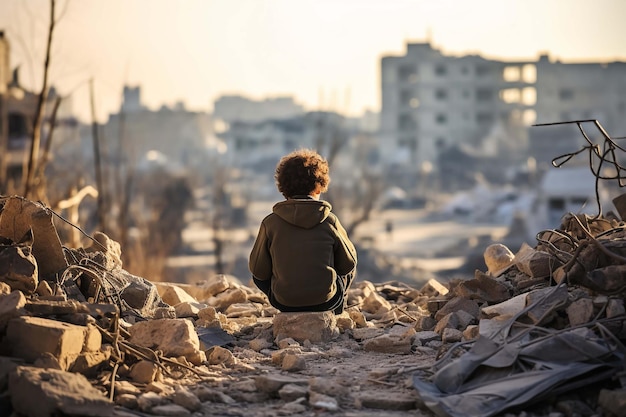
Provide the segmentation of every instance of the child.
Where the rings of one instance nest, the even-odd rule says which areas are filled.
[[[314,150],[304,149],[290,153],[282,158],[276,167],[275,178],[278,189],[286,199],[274,205],[273,212],[263,219],[249,259],[249,268],[256,286],[267,295],[271,304],[282,312],[305,311],[333,311],[339,315],[343,310],[348,289],[354,277],[357,260],[356,250],[338,219],[331,211],[332,207],[328,202],[319,199],[321,193],[327,191],[330,180],[328,162]]]

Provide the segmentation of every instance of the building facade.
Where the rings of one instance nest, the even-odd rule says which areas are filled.
[[[426,162],[437,168],[437,160],[442,151],[452,146],[467,146],[483,154],[509,158],[515,155],[521,161],[530,156],[545,160],[551,155],[557,156],[561,148],[554,149],[556,141],[547,139],[554,133],[542,127],[530,127],[536,123],[543,123],[582,119],[597,119],[611,132],[618,136],[626,134],[620,124],[626,114],[626,63],[590,64],[567,64],[552,61],[545,55],[534,61],[503,61],[488,59],[475,55],[447,56],[427,43],[409,43],[403,56],[386,56],[381,59],[381,152],[387,162],[417,169]],[[578,142],[580,135],[573,126],[569,131],[568,140]]]

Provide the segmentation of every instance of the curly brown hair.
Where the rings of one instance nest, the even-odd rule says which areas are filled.
[[[274,176],[278,190],[286,198],[292,198],[296,196],[304,196],[309,195],[315,191],[326,192],[330,181],[328,161],[312,149],[300,149],[282,157],[277,165]]]

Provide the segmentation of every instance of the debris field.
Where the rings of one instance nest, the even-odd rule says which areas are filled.
[[[54,226],[55,213],[41,204],[15,196],[0,198],[0,415],[15,416],[402,416],[622,416],[626,414],[626,374],[624,366],[626,331],[626,227],[618,215],[596,216],[566,214],[560,228],[539,233],[535,245],[524,244],[516,254],[498,242],[484,249],[485,271],[476,270],[474,276],[445,283],[432,279],[418,288],[399,282],[374,283],[356,280],[349,292],[348,307],[340,316],[329,313],[282,313],[271,307],[263,293],[231,276],[216,275],[194,284],[152,282],[123,270],[120,245],[102,233],[96,233],[87,248],[67,248],[62,244]]]

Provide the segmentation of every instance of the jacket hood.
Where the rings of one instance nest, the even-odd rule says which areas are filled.
[[[277,215],[282,219],[291,224],[302,228],[309,229],[323,222],[330,214],[332,207],[328,202],[322,200],[308,199],[288,199],[274,205],[273,209],[273,213]]]

